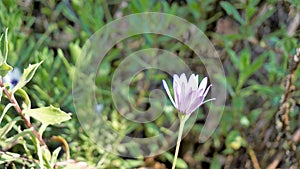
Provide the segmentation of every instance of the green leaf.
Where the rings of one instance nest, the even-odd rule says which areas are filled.
[[[214,154],[214,156],[210,164],[211,164],[210,167],[210,169],[221,169],[221,165],[218,157],[218,154]]]
[[[182,159],[178,157],[176,163],[176,168],[187,169],[188,167],[187,163]],[[171,161],[169,162],[173,163],[174,157],[172,154],[168,153],[164,153],[164,155],[168,161]]]
[[[48,168],[52,168],[50,163],[51,157],[51,153],[48,149],[48,147],[47,149],[44,145],[43,147],[41,147],[43,159],[45,163],[45,167]]]
[[[245,19],[246,17],[246,22],[249,22],[252,16],[256,13],[257,9],[257,8],[253,6],[249,6],[251,7],[247,7],[245,10],[246,12],[246,16]]]
[[[13,105],[12,103],[8,103],[5,107],[0,117],[0,124],[2,122],[3,118],[7,112]]]
[[[29,108],[30,110],[31,106],[31,102],[29,97],[25,90],[21,89],[18,89],[16,92],[16,94],[24,98],[24,101],[26,105],[26,108]]]
[[[234,130],[230,132],[227,136],[225,143],[227,148],[232,148],[230,149],[236,150],[240,149],[241,146],[243,146],[243,141],[244,143],[243,139],[240,134],[239,131],[235,130]]]
[[[3,57],[1,49],[0,52],[0,76],[4,77],[9,71],[13,69],[11,66],[6,63],[7,58],[8,54],[8,39],[7,32],[8,34],[8,29],[6,29],[5,34],[5,56]],[[0,38],[0,43],[2,40],[3,34]]]
[[[4,127],[0,128],[0,139],[2,139],[12,128],[19,119],[16,119],[6,124]]]
[[[53,151],[50,163],[54,166],[56,164],[59,153],[61,151],[61,147],[56,148],[54,151]]]
[[[240,67],[241,72],[242,71],[246,69],[248,66],[249,68],[250,62],[251,54],[250,50],[246,48],[247,49],[243,49],[240,54],[240,65],[239,63]]]
[[[248,118],[246,116],[242,116],[240,120],[241,125],[247,128],[250,126],[250,122]]]
[[[272,6],[272,7],[269,8],[264,14],[265,15],[262,15],[255,20],[252,24],[252,26],[258,26],[260,25],[271,16],[273,15],[276,10],[276,8]]]
[[[12,93],[14,93],[19,89],[23,87],[31,80],[37,69],[41,64],[43,62],[40,62],[32,65],[30,64],[24,71],[22,75],[21,79],[18,83],[13,89]]]
[[[27,129],[26,129],[17,134],[16,134],[9,138],[5,140],[7,143],[11,143],[17,140],[18,138],[23,137],[25,137],[23,136],[30,134],[28,135],[33,135],[33,137],[35,137],[33,133],[33,129],[31,128]],[[21,118],[18,119],[21,120]]]
[[[184,169],[187,169],[188,167],[187,163],[182,159],[180,158],[178,158],[176,162],[176,167]]]
[[[262,54],[256,59],[255,60],[251,65],[245,72],[245,75],[247,79],[250,76],[254,73],[265,64],[265,61],[269,53],[267,52],[265,52]]]
[[[240,61],[235,52],[236,51],[231,50],[233,49],[227,48],[226,49],[226,50],[230,58],[230,60],[231,60],[235,67],[235,68],[240,69]]]
[[[233,18],[240,22],[242,25],[244,22],[239,13],[234,6],[229,3],[230,2],[223,1],[220,3],[222,7],[226,12],[227,14],[233,16]]]
[[[127,168],[136,168],[143,165],[145,163],[143,161],[139,160],[131,160],[129,159],[125,161],[126,163],[125,164]]]
[[[51,125],[55,124],[59,124],[70,119],[71,119],[71,115],[64,112],[58,108],[56,108],[51,105],[52,106],[39,108],[33,109],[23,110],[23,113],[28,115],[44,124]]]
[[[1,62],[0,69],[0,76],[4,77],[9,71],[13,69],[11,66],[6,63],[6,61],[2,63]]]

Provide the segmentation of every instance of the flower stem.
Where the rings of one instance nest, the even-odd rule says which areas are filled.
[[[179,151],[180,144],[181,142],[182,136],[184,125],[186,121],[185,117],[184,119],[183,117],[181,120],[180,118],[180,123],[178,135],[176,147],[175,152],[174,159],[172,167],[172,169],[175,169],[176,164]]]

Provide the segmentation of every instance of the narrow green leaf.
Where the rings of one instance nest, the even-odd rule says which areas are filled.
[[[30,128],[28,129],[26,129],[19,133],[14,135],[11,137],[5,140],[7,143],[11,143],[15,141],[19,138],[24,136],[28,134],[33,135],[35,137],[32,131],[34,129]],[[19,119],[21,119],[20,117]]]
[[[30,64],[24,71],[22,75],[21,79],[18,83],[13,89],[12,93],[15,93],[17,90],[22,88],[23,87],[31,80],[37,69],[41,64],[43,62],[40,62],[32,65]]]
[[[25,90],[21,89],[19,89],[16,91],[17,92],[15,93],[24,98],[24,101],[26,105],[26,108],[30,109],[31,107],[31,102],[29,97]]]
[[[12,128],[19,119],[16,119],[6,124],[4,127],[0,128],[0,139],[2,139]]]
[[[43,158],[45,163],[45,167],[50,169],[51,167],[52,169],[50,161],[51,159],[51,152],[44,146],[42,147],[41,147]]]
[[[240,62],[239,66],[240,64],[240,69],[238,69],[242,71],[245,70],[248,66],[249,68],[250,63],[251,53],[249,49],[243,49],[240,54]]]
[[[7,58],[8,54],[8,37],[7,32],[8,34],[8,29],[6,29],[5,34],[5,56],[2,55],[2,51],[0,49],[0,76],[4,77],[8,72],[9,71],[13,69],[11,66],[6,63]],[[2,39],[3,35],[1,35],[0,40],[1,43]]]
[[[9,109],[10,108],[14,105],[12,103],[8,103],[10,104],[7,104],[2,113],[0,117],[0,124],[2,122],[3,118]]]
[[[59,153],[61,151],[61,147],[59,147],[55,149],[52,154],[51,161],[50,162],[53,167],[55,164],[56,164]]]
[[[235,67],[235,68],[240,69],[240,61],[235,52],[236,51],[231,50],[233,49],[227,48],[226,49],[226,50],[230,58],[230,59],[233,63]]]
[[[261,55],[254,61],[253,62],[249,68],[246,72],[247,72],[247,76],[249,77],[250,76],[265,64],[265,61],[268,55],[268,54],[269,53],[265,52]]]
[[[24,110],[23,113],[28,115],[44,124],[51,125],[55,124],[59,124],[70,119],[71,119],[71,115],[64,112],[58,108],[56,108],[51,105],[52,106],[33,109]]]
[[[48,124],[43,123],[39,129],[39,131],[38,131],[41,137],[43,136],[43,132],[45,131],[48,126]]]
[[[256,19],[252,25],[254,26],[258,26],[262,24],[260,23],[262,23],[271,16],[273,15],[273,14],[276,10],[276,8],[272,7],[268,7],[270,8],[266,11],[267,12],[263,14],[265,15],[262,15]]]
[[[252,16],[256,13],[257,9],[257,8],[253,6],[249,6],[251,7],[247,7],[245,10],[246,14],[246,18],[245,16],[246,19],[246,22],[249,22]]]
[[[177,167],[175,168],[187,169],[188,167],[187,163],[182,159],[178,157],[175,165]],[[174,157],[172,154],[168,153],[164,153],[164,155],[168,160],[169,161],[172,163],[173,163]]]
[[[222,1],[220,4],[224,10],[225,10],[227,14],[233,16],[233,18],[240,22],[242,25],[244,22],[239,13],[234,6],[229,3],[230,2]]]

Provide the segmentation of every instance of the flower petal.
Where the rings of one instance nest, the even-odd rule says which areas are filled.
[[[202,105],[204,97],[203,99],[203,96],[200,96],[196,98],[193,103],[192,102],[189,108],[186,112],[188,114],[193,113],[196,109],[200,107],[200,105]]]
[[[205,91],[203,95],[204,99],[208,93],[208,92],[212,85],[209,85],[207,89]]]
[[[180,80],[179,78],[180,81],[180,85],[183,81],[184,84],[187,84],[187,79],[185,73],[182,73],[180,76]]]
[[[179,103],[178,108],[180,111],[181,112],[185,111],[184,110],[184,108],[183,110],[184,106],[186,103],[185,99],[186,95],[186,90],[187,82],[183,79],[184,80],[180,81],[181,88],[181,92],[178,99],[179,99]]]
[[[201,93],[200,95],[202,95],[205,90],[205,89],[207,85],[207,77],[205,77],[201,82],[199,86],[198,90],[201,90]],[[204,89],[202,90],[200,89]]]
[[[195,90],[198,88],[198,74],[197,76],[194,74],[192,74],[189,79],[188,83],[188,87],[189,89],[194,91]]]
[[[168,96],[175,108],[177,108],[177,106],[174,101],[172,97],[168,86],[165,80],[161,81],[163,82],[163,86],[165,89],[168,95]]]
[[[189,110],[192,106],[192,105],[196,100],[199,96],[197,96],[197,91],[191,91],[191,93],[187,95],[186,99],[188,100],[188,104],[186,105],[185,109],[184,109],[187,114]]]
[[[209,99],[203,102],[202,104],[204,104],[210,101],[216,100],[216,98],[213,98]]]
[[[174,95],[175,103],[178,107],[179,103],[179,96],[181,93],[181,87],[179,81],[179,76],[176,74],[174,74],[173,77],[173,85]],[[178,108],[177,106],[176,108]]]

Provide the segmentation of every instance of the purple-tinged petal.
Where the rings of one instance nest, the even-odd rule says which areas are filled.
[[[201,82],[198,89],[204,89],[202,90],[201,90],[201,94],[199,95],[202,95],[205,90],[205,89],[207,85],[207,77],[205,77]]]
[[[197,77],[199,76],[195,76],[193,73],[190,77],[188,82],[188,86],[189,90],[196,90],[198,87],[198,78]]]
[[[163,85],[171,101],[175,108],[177,107],[177,106],[174,101],[172,97],[168,86],[165,80],[163,80]]]
[[[208,92],[212,85],[209,85],[205,92],[204,91],[203,97],[205,98],[208,93]]]
[[[203,102],[202,104],[204,104],[210,101],[216,100],[216,98],[211,98],[213,99],[209,99]]]
[[[182,88],[181,93],[179,96],[179,102],[178,109],[181,111],[179,112],[183,112],[183,108],[186,103],[185,102],[186,88],[186,83],[184,81],[180,83],[181,85],[181,90]]]
[[[196,101],[197,97],[200,97],[198,96],[197,95],[197,91],[192,91],[191,94],[188,95],[189,102],[187,108],[186,106],[185,111],[187,111],[191,108],[192,104]]]
[[[188,109],[189,109],[190,106],[192,102],[190,101],[193,100],[193,93],[194,93],[191,89],[186,95],[184,99],[184,103],[182,107],[183,112],[184,112]]]
[[[173,86],[174,94],[175,104],[178,106],[179,104],[179,98],[181,91],[181,87],[179,81],[179,76],[176,74],[174,74],[173,77]],[[178,108],[178,107],[174,107],[177,108]]]
[[[201,106],[204,98],[202,97],[204,96],[200,96],[196,99],[195,99],[193,103],[191,103],[191,104],[188,110],[187,109],[187,114],[193,113],[198,107],[199,109],[200,104]]]
[[[180,76],[180,80],[179,78],[180,82],[180,85],[183,81],[184,84],[187,84],[187,78],[185,74],[186,73],[182,73]]]

